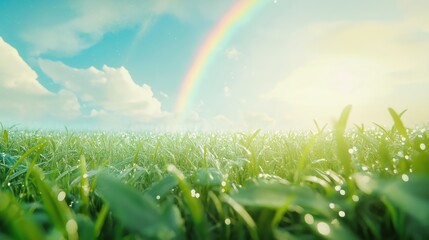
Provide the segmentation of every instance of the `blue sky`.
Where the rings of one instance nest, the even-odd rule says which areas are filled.
[[[429,2],[422,0],[341,1],[337,0],[322,1],[314,0],[299,1],[271,0],[261,9],[240,25],[225,44],[218,49],[218,53],[200,81],[195,97],[185,117],[181,118],[174,108],[180,85],[198,49],[211,29],[234,2],[230,0],[208,1],[186,0],[108,1],[21,1],[3,0],[0,4],[0,122],[8,126],[16,124],[25,127],[50,128],[81,128],[158,129],[162,130],[187,129],[279,129],[312,128],[313,119],[330,125],[346,104],[353,104],[352,122],[370,125],[374,122],[391,125],[387,107],[393,107],[399,111],[409,109],[403,118],[408,125],[427,124],[429,117],[429,41]],[[177,119],[185,119],[178,126]]]

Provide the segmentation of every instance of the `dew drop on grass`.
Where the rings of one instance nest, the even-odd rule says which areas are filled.
[[[76,233],[78,229],[78,226],[75,220],[74,219],[70,219],[66,224],[66,228],[67,232],[71,235]]]
[[[343,211],[339,211],[338,214],[340,217],[345,217],[345,212]]]
[[[9,181],[7,185],[10,187],[11,185],[11,183]]]
[[[404,174],[402,174],[402,176],[401,176],[403,181],[406,182],[410,181],[409,180],[409,179],[408,175]]]
[[[352,199],[354,202],[358,202],[359,201],[359,197],[356,195],[352,195]]]
[[[230,218],[226,218],[225,220],[225,224],[228,225],[232,224],[231,223],[231,222]]]
[[[340,190],[340,195],[344,196],[346,194],[345,190],[341,189],[343,190]]]
[[[196,193],[195,196],[197,198],[201,197],[200,196],[200,193]]]
[[[221,184],[224,188],[226,186],[226,182],[224,181],[222,181]]]
[[[307,224],[309,224],[309,225],[314,223],[314,219],[312,215],[307,213],[306,215],[305,213],[304,219]]]
[[[335,208],[335,204],[334,203],[330,203],[329,206],[332,210],[333,209]]]
[[[160,195],[157,195],[156,198],[158,200],[160,200]]]
[[[57,196],[58,201],[60,201],[60,202],[64,200],[66,196],[66,193],[63,191],[61,191]]]
[[[325,236],[329,235],[330,233],[330,228],[328,224],[324,222],[319,222],[317,225],[317,229],[319,233]]]
[[[341,189],[341,186],[337,185],[336,187],[335,185],[335,190],[338,191],[342,190]]]
[[[424,151],[426,149],[426,145],[423,143],[420,144],[420,149]]]

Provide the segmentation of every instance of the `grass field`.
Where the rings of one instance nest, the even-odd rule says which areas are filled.
[[[388,128],[377,126],[366,129],[363,125],[346,128],[350,107],[346,107],[332,131],[316,125],[314,131],[281,133],[256,131],[248,133],[168,133],[126,132],[120,133],[61,131],[35,131],[2,128],[0,143],[0,239],[234,239],[429,239],[429,143],[428,130],[424,128],[405,129],[400,114],[389,108],[394,124]]]

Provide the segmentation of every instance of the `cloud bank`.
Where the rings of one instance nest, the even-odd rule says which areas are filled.
[[[17,116],[22,119],[24,119],[38,126],[37,122],[42,120],[53,121],[57,120],[68,121],[77,118],[80,114],[80,106],[75,95],[71,91],[63,90],[57,93],[50,92],[38,82],[37,75],[25,62],[21,57],[16,49],[11,46],[0,37],[0,90],[1,94],[0,103],[0,121],[15,121]]]
[[[61,86],[61,90],[56,93],[48,91],[37,79],[37,74],[22,58],[17,51],[0,37],[0,122],[15,124],[17,119],[25,120],[24,124],[28,126],[42,127],[51,126],[60,124],[81,126],[90,125],[97,127],[103,126],[126,128],[132,126],[142,128],[159,124],[164,124],[170,114],[161,110],[161,102],[155,98],[149,85],[137,85],[124,67],[116,68],[105,66],[100,70],[93,67],[85,69],[72,68],[62,63],[43,59],[38,61],[41,68],[53,81]]]
[[[100,70],[93,67],[85,69],[72,68],[60,62],[56,62],[44,59],[40,59],[39,64],[42,70],[56,83],[60,85],[64,89],[73,93],[77,96],[83,107],[89,111],[89,117],[96,118],[109,122],[116,122],[126,124],[152,123],[167,117],[168,113],[162,111],[160,102],[154,96],[150,86],[144,84],[140,86],[136,84],[125,67],[115,68],[104,66]]]

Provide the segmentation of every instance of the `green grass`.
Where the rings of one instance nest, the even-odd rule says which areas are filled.
[[[238,239],[427,239],[429,235],[429,146],[428,130],[421,128],[407,129],[401,119],[403,112],[399,114],[389,108],[394,123],[391,129],[377,125],[373,129],[357,125],[346,130],[347,120],[352,107],[346,107],[331,131],[316,124],[316,131],[278,133],[257,131],[249,133],[190,133],[108,132],[36,131],[2,128],[0,142],[0,239]]]

